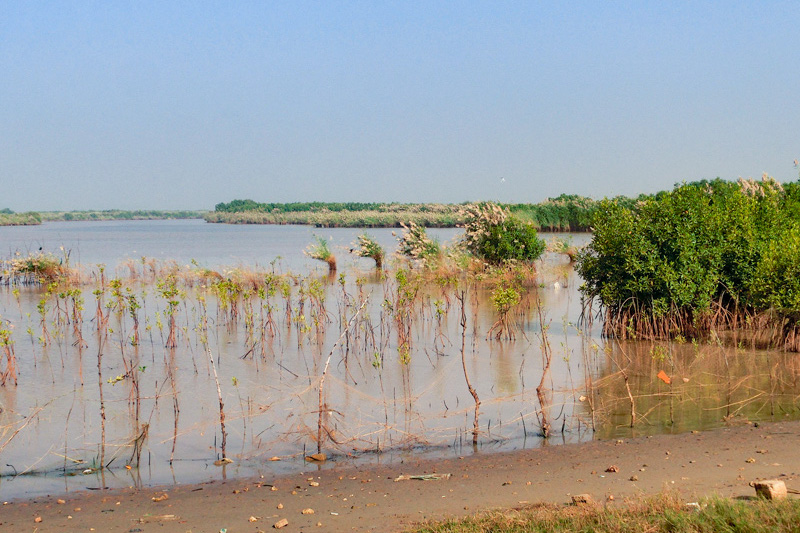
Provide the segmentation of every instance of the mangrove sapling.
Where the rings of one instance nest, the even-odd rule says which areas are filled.
[[[252,297],[253,299],[253,292],[249,289],[244,289],[241,294],[242,298],[244,314],[244,322],[246,337],[245,344],[253,344],[254,329],[255,325],[254,316],[254,311]]]
[[[373,354],[373,358],[371,364],[378,373],[379,382],[384,413],[384,425],[387,431],[389,427],[388,418],[388,410],[385,398],[385,390],[382,372],[383,364],[383,357],[382,352],[375,351]]]
[[[468,389],[474,400],[475,404],[475,410],[473,428],[473,446],[477,446],[479,431],[479,409],[481,403],[477,391],[473,388],[468,375],[466,364],[466,357],[465,352],[467,323],[465,303],[465,292],[463,289],[455,295],[460,304],[461,315],[460,319],[461,333],[461,353],[462,367],[465,379]]]
[[[42,333],[38,340],[43,347],[49,345],[51,342],[51,337],[47,325],[48,301],[52,295],[52,291],[54,288],[51,284],[42,296],[39,301],[37,308],[40,318],[40,324]]]
[[[139,321],[139,316],[138,311],[141,307],[136,296],[129,292],[127,296],[127,307],[133,322],[133,331],[130,338],[130,342],[132,346],[137,346],[140,344]]]
[[[367,304],[367,299],[349,321],[337,340],[334,343],[328,355],[319,383],[319,402],[318,413],[317,436],[317,453],[322,453],[323,437],[323,429],[325,426],[325,434],[331,435],[330,430],[326,427],[324,422],[329,414],[329,410],[325,401],[323,389],[331,357],[338,346],[350,328],[355,322],[358,317]]]
[[[158,281],[156,286],[160,296],[166,300],[167,304],[164,313],[168,320],[169,331],[166,343],[166,348],[173,348],[177,346],[176,333],[176,321],[175,314],[179,303],[177,299],[179,292],[177,286],[177,282],[175,274],[171,273],[165,278]]]
[[[81,290],[77,288],[70,288],[67,293],[70,299],[71,305],[71,319],[73,327],[73,336],[75,339],[72,346],[78,346],[79,350],[88,347],[88,343],[84,340],[82,332],[84,303]]]
[[[175,370],[177,367],[175,364],[175,353],[174,349],[169,349],[169,360],[165,366],[168,379],[170,384],[173,408],[173,428],[172,443],[170,455],[169,464],[173,465],[177,441],[180,410],[178,395],[178,390],[175,375]],[[205,348],[208,353],[211,353],[207,343]]]
[[[14,342],[12,338],[13,327],[10,322],[0,319],[0,346],[6,358],[6,365],[0,374],[0,385],[4,386],[8,380],[13,380],[15,386],[17,383],[16,358],[14,348]]]
[[[410,361],[411,339],[411,332],[414,313],[414,307],[419,293],[421,282],[420,276],[414,276],[411,271],[400,268],[395,273],[396,286],[393,292],[394,300],[390,307],[397,329],[398,345],[398,353],[401,363],[407,365]]]
[[[104,338],[98,338],[97,364],[98,380],[99,404],[101,427],[101,433],[100,454],[99,467],[102,471],[105,465],[106,430],[106,418],[105,405],[103,391],[102,356],[103,356],[103,344]]]
[[[327,263],[330,273],[336,272],[337,268],[336,259],[329,247],[327,239],[317,236],[315,238],[315,243],[310,244],[304,252],[305,254],[314,259]]]
[[[494,323],[487,333],[487,341],[494,337],[494,339],[499,340],[505,335],[509,340],[513,340],[515,336],[514,330],[515,326],[509,315],[511,314],[512,309],[520,303],[521,297],[519,290],[511,286],[500,285],[492,291],[491,297],[493,305],[499,316],[498,320]]]
[[[287,330],[291,330],[292,320],[292,288],[288,279],[282,277],[279,288],[284,301],[284,323],[286,324]]]
[[[545,390],[545,383],[549,374],[552,360],[552,352],[548,336],[549,323],[545,323],[541,301],[537,296],[536,303],[540,328],[542,353],[543,359],[543,368],[540,382],[536,389],[537,396],[540,406],[540,425],[543,438],[549,438],[551,431],[551,424],[549,418],[550,401],[547,397]]]
[[[265,302],[266,298],[266,290],[263,286],[257,290],[257,294],[259,303],[259,326],[258,324],[259,338],[258,343],[260,347],[260,354],[262,361],[266,359],[266,338],[268,326],[264,312],[266,307],[269,307],[269,303]]]
[[[324,392],[323,392],[325,377],[326,377],[331,357],[331,355],[329,355],[326,361],[319,383],[318,425],[317,430],[317,453],[322,453],[323,431],[324,421],[327,417],[328,413],[327,405],[324,401]]]
[[[326,324],[331,321],[325,306],[325,299],[326,295],[324,286],[320,279],[313,277],[309,277],[306,282],[305,293],[308,297],[309,301],[309,313],[315,326],[318,343],[324,337]]]
[[[105,291],[101,286],[92,291],[96,301],[95,312],[95,325],[98,336],[103,335],[103,336],[107,335],[107,327],[109,316],[103,312]]]
[[[215,362],[213,355],[210,349],[207,349],[207,354],[212,370],[218,394],[219,406],[219,417],[221,432],[221,452],[223,462],[226,458],[226,445],[227,433],[225,427],[225,416],[223,399]]]
[[[433,303],[435,309],[434,313],[435,317],[434,352],[440,356],[444,354],[445,341],[447,338],[443,330],[443,320],[446,316],[446,311],[443,306],[442,301],[436,299]]]
[[[279,283],[274,274],[267,274],[265,277],[265,286],[262,288],[263,292],[262,300],[264,301],[262,308],[267,310],[267,318],[266,322],[267,328],[267,333],[271,339],[275,336],[277,330],[273,315],[275,308],[272,304],[272,298],[277,294]]]
[[[625,368],[621,366],[613,356],[613,351],[610,346],[606,348],[606,353],[609,358],[619,370],[623,378],[630,405],[630,427],[633,428],[636,422],[636,409],[634,396],[632,394],[630,386],[628,373]],[[616,344],[623,355],[630,361],[630,359],[627,355],[622,347],[621,343],[617,340]]]
[[[578,399],[587,401],[589,407],[592,432],[596,432],[595,415],[595,394],[594,381],[590,369],[594,366],[589,359],[591,354],[596,358],[600,350],[598,345],[593,341],[589,335],[585,334],[581,336],[582,342],[582,354],[584,373],[584,379],[586,390],[586,397]]]

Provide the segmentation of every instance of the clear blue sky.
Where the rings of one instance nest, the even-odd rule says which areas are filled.
[[[793,162],[800,154],[800,2],[566,2],[341,2],[9,1],[0,7],[0,207],[22,210],[133,208],[212,208],[217,202],[246,197],[259,201],[415,201],[459,202],[469,200],[536,202],[565,192],[600,197],[662,190],[677,182],[708,178],[760,177],[764,171],[784,182],[799,178]]]

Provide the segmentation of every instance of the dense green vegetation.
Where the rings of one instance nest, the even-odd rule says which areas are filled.
[[[234,200],[227,203],[220,203],[215,206],[215,212],[205,215],[208,222],[267,224],[307,224],[332,227],[399,227],[403,224],[414,224],[427,227],[454,227],[465,223],[463,208],[470,203],[454,204],[416,204],[351,202],[343,203],[309,202],[281,203],[259,203],[252,200]],[[588,231],[594,214],[600,203],[590,198],[573,195],[562,195],[538,204],[500,204],[519,220],[532,223],[536,229],[543,231]],[[632,204],[636,200],[620,197],[612,201],[625,205]]]
[[[510,533],[524,533],[594,532],[598,533],[641,532],[665,533],[670,532],[752,532],[797,531],[800,518],[800,500],[770,501],[766,500],[738,501],[720,498],[714,498],[689,506],[673,495],[666,494],[658,497],[619,506],[607,506],[593,505],[567,507],[552,505],[540,505],[519,510],[494,511],[463,519],[453,519],[430,523],[408,530],[418,533],[480,533],[487,532]]]
[[[796,334],[800,308],[800,226],[800,183],[789,183],[785,187],[767,177],[760,182],[745,179],[735,183],[718,180],[683,184],[627,207],[611,201],[602,201],[593,219],[594,239],[578,258],[578,270],[585,281],[583,292],[591,300],[598,300],[606,312],[605,333],[623,337],[638,336],[657,338],[704,335],[729,328],[743,328],[747,326],[763,335],[768,324],[769,338],[760,338],[766,342],[785,342],[787,348],[800,349]]]

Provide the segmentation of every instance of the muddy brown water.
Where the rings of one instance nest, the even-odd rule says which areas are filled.
[[[341,259],[359,231],[284,227],[221,227],[193,221],[56,224],[32,229],[0,228],[10,254],[39,248],[80,250],[82,268],[94,273],[82,288],[83,318],[76,324],[69,315],[68,298],[44,297],[44,288],[0,287],[0,316],[13,341],[19,384],[0,387],[0,499],[108,487],[185,483],[228,477],[290,472],[310,468],[303,457],[320,449],[332,459],[313,468],[365,462],[394,462],[410,456],[444,457],[624,436],[703,429],[741,421],[797,417],[800,388],[796,355],[706,342],[617,342],[600,338],[598,329],[581,323],[580,279],[561,256],[550,255],[540,264],[538,283],[509,318],[515,338],[486,339],[497,317],[488,288],[432,282],[420,288],[408,310],[399,305],[403,287],[393,276],[374,276],[366,260],[340,259],[342,278],[327,276],[301,253],[316,232],[330,239]],[[232,306],[202,284],[180,285],[175,312],[176,347],[166,348],[169,328],[168,301],[153,282],[145,280],[150,262],[140,260],[143,252],[157,258],[196,263],[222,272],[237,265],[293,274],[289,293],[252,293],[238,300],[234,320]],[[119,313],[107,282],[117,275],[123,280],[121,293],[138,301],[139,343],[131,343],[134,327],[130,309]],[[465,381],[464,368],[480,400],[478,446],[472,446],[475,403]],[[234,462],[222,465],[223,443],[217,382],[225,416],[224,453]],[[388,229],[371,232],[391,250],[393,237]],[[105,291],[96,297],[100,282],[96,263],[105,263]],[[461,328],[460,288],[465,290],[466,331]],[[97,299],[109,323],[98,332]],[[552,363],[544,381],[545,339],[549,345]],[[439,239],[447,241],[458,232],[442,231]],[[550,437],[542,437],[544,422],[549,424]]]

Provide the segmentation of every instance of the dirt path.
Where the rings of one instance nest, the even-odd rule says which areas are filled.
[[[589,493],[601,501],[612,495],[616,501],[630,495],[656,493],[665,488],[679,491],[688,498],[717,494],[725,496],[753,495],[748,483],[754,479],[783,478],[789,487],[800,489],[800,422],[783,422],[727,428],[705,432],[559,446],[515,452],[468,456],[462,459],[410,462],[389,466],[335,469],[316,472],[311,464],[307,472],[273,479],[246,479],[136,491],[128,490],[74,494],[60,497],[56,495],[4,504],[0,509],[0,531],[60,532],[65,531],[106,531],[136,533],[163,532],[255,532],[273,530],[273,524],[284,518],[290,523],[282,531],[398,531],[423,519],[464,515],[492,507],[514,507],[537,502],[567,503],[573,494]],[[450,474],[449,479],[394,481],[399,475]],[[152,499],[165,494],[169,497],[157,502]],[[302,514],[303,509],[314,509],[314,514]]]

